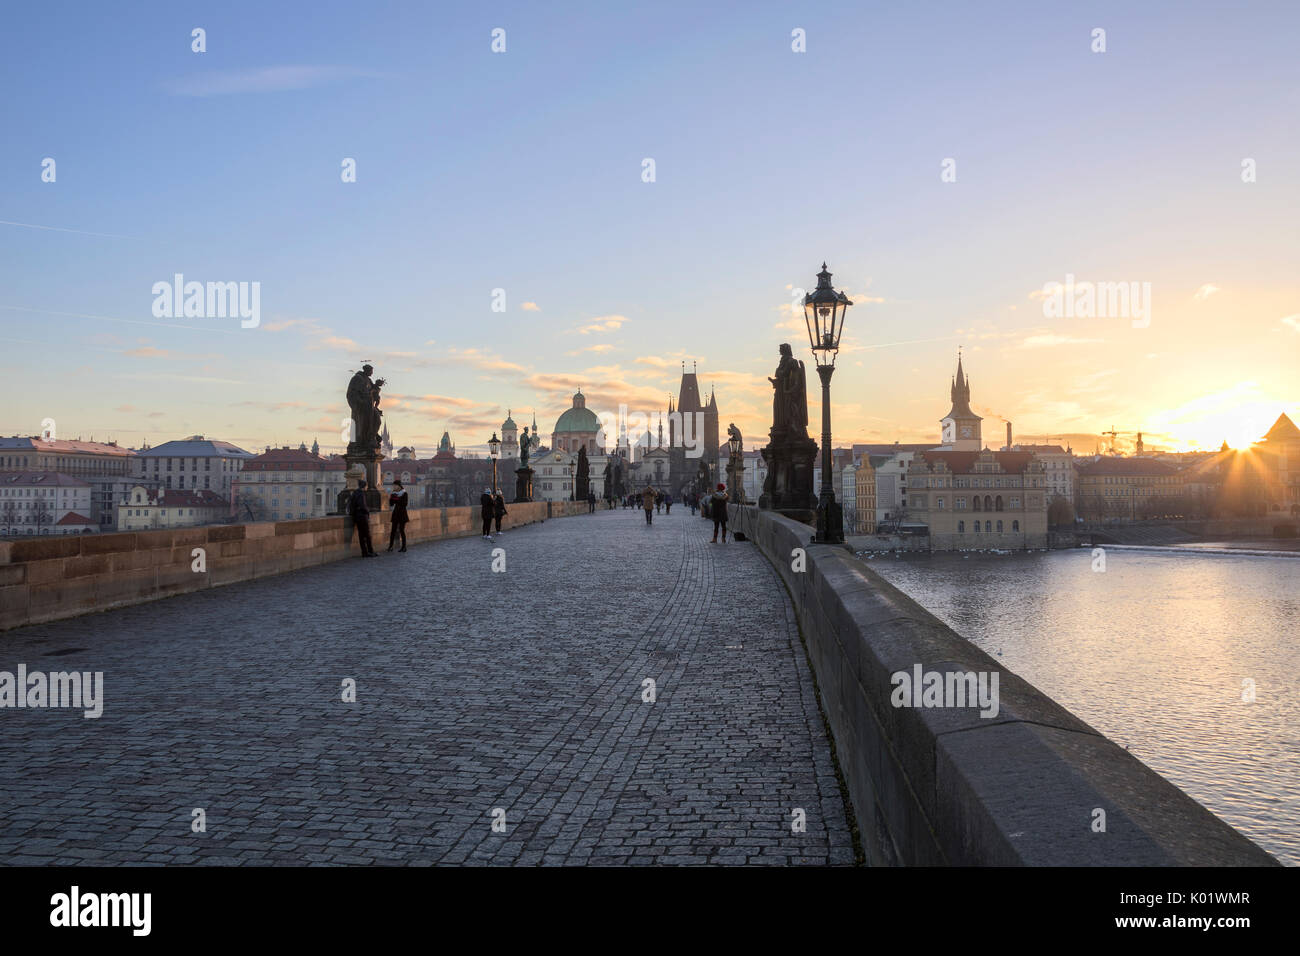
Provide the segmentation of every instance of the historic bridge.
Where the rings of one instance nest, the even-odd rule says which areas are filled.
[[[80,710],[6,710],[0,742],[0,863],[661,863],[852,864],[855,857],[846,810],[789,598],[768,562],[750,545],[709,545],[707,524],[679,508],[647,528],[639,511],[600,512],[511,529],[491,543],[474,536],[441,541],[370,561],[350,560],[4,633],[1,669],[104,671],[104,715],[86,720]],[[356,680],[356,703],[343,702],[343,680]],[[207,832],[192,832],[193,810],[204,810]],[[502,548],[506,570],[493,572],[493,549]]]
[[[345,518],[0,542],[0,705],[5,705],[6,672],[103,672],[102,716],[87,720],[80,709],[0,706],[0,863],[652,863],[1268,865],[1272,858],[1130,755],[973,646],[839,547],[809,544],[810,528],[769,512],[732,509],[749,542],[709,545],[709,526],[682,508],[647,527],[639,511],[585,512],[585,506],[512,504],[507,533],[491,543],[477,536],[471,508],[413,511],[408,553],[353,560]],[[953,686],[978,675],[999,689],[996,708],[963,701],[900,707],[894,678],[912,674]]]

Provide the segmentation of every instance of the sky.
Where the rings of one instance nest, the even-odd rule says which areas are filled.
[[[314,3],[51,3],[11,7],[0,40],[0,322],[11,353],[0,411],[0,434],[35,434],[52,417],[59,436],[151,444],[199,433],[250,448],[303,442],[341,451],[345,383],[364,358],[387,380],[383,409],[394,442],[428,455],[445,429],[462,450],[481,449],[510,409],[521,425],[536,416],[546,437],[579,386],[595,411],[661,411],[687,362],[753,447],[765,441],[779,344],[789,341],[818,387],[796,290],[811,288],[824,260],[850,307],[831,394],[835,443],[937,440],[959,346],[987,443],[998,447],[1011,420],[1018,440],[1065,440],[1089,454],[1113,426],[1124,449],[1141,430],[1149,448],[1244,446],[1284,412],[1299,421],[1300,295],[1300,5],[1293,3],[948,3]],[[258,325],[230,317],[158,317],[153,288],[181,273],[187,282],[259,282]],[[1145,315],[1048,314],[1046,285],[1129,282],[1151,294]]]

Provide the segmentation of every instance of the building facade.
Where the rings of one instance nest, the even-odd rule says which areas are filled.
[[[162,489],[211,491],[223,498],[230,499],[234,481],[244,463],[256,456],[228,442],[208,439],[201,435],[194,435],[182,440],[170,441],[155,447],[141,449],[136,455],[137,477],[154,482]]]
[[[1085,521],[1119,523],[1185,516],[1184,493],[1180,472],[1174,465],[1148,457],[1100,456],[1093,461],[1081,463],[1077,468],[1075,507],[1076,514]]]
[[[91,487],[91,499],[85,515],[99,531],[113,531],[117,503],[130,487],[139,482],[136,453],[113,442],[103,443],[90,441],[19,437],[0,438],[0,470],[23,470],[56,472],[86,481]]]
[[[118,505],[116,523],[119,531],[149,530],[188,527],[226,522],[231,521],[230,502],[213,491],[204,489],[192,490],[169,489],[136,485]]]
[[[38,471],[0,471],[0,534],[7,536],[64,534],[98,530],[98,524],[90,518],[94,489],[89,481],[58,472]]]
[[[304,447],[293,449],[286,447],[271,449],[244,462],[232,482],[233,513],[238,521],[276,521],[324,516],[336,510],[339,495],[346,487],[345,471],[346,463],[341,459],[325,459],[311,453]],[[386,472],[390,463],[384,462]]]
[[[1031,453],[995,452],[987,449],[979,452],[935,451],[916,453],[908,470],[909,510],[913,520],[928,527],[931,550],[1035,549],[1047,547],[1048,520],[1047,516],[1048,498],[1044,466]]]

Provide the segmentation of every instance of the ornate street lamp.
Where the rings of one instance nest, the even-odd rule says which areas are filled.
[[[743,451],[741,438],[737,436],[728,438],[729,452],[729,467],[733,504],[743,504],[743,461],[741,457]]]
[[[489,451],[489,455],[492,461],[492,481],[493,495],[497,495],[497,463],[500,457],[501,442],[494,432],[488,443]]]
[[[824,262],[815,290],[804,297],[804,309],[811,347],[822,384],[822,482],[818,501],[816,523],[816,541],[822,543],[840,543],[844,542],[842,509],[835,499],[832,481],[830,386],[847,307],[853,304],[842,292],[836,292],[831,285],[831,275]]]

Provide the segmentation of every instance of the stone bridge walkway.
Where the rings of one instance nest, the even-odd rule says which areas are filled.
[[[103,717],[85,720],[81,710],[0,708],[0,864],[583,864],[852,864],[853,854],[846,814],[789,601],[773,571],[752,544],[709,545],[710,525],[681,509],[646,528],[640,511],[597,512],[507,531],[491,543],[476,537],[431,543],[369,561],[357,559],[120,610],[0,634],[0,671],[103,671]],[[493,548],[504,549],[506,571],[492,572]],[[356,681],[356,703],[343,702],[343,681]],[[791,832],[796,807],[806,814],[806,832]],[[642,701],[646,678],[655,680],[655,702]],[[197,808],[205,813],[206,833],[191,828]]]

